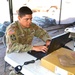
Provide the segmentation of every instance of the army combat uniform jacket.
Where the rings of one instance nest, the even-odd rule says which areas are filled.
[[[33,22],[29,28],[22,28],[18,21],[15,21],[15,22],[8,26],[6,30],[6,41],[7,49],[7,53],[16,52],[23,52],[27,51],[32,50],[32,46],[33,47],[31,44],[34,36],[39,38],[43,40],[45,43],[46,41],[46,40],[50,39],[50,37],[47,32],[40,27],[36,25],[35,25]]]

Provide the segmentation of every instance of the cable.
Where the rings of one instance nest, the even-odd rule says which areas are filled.
[[[37,58],[36,60],[32,60],[24,62],[24,64],[23,65],[19,65],[14,68],[16,73],[17,74],[21,72],[19,71],[21,71],[23,66],[26,65],[33,63],[36,63],[34,62],[40,59]]]

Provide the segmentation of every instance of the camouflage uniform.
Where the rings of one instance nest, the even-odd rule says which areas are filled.
[[[10,71],[9,75],[24,75],[21,73],[16,74],[14,70],[12,71]]]
[[[50,37],[47,32],[40,27],[32,23],[30,27],[28,28],[22,28],[18,21],[15,21],[15,22],[8,26],[6,30],[6,41],[7,49],[7,53],[16,52],[23,52],[27,51],[32,50],[32,46],[33,47],[31,44],[34,36],[39,38],[43,40],[45,43],[46,41],[46,40],[50,39]]]

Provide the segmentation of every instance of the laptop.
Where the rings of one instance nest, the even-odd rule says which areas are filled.
[[[37,58],[40,59],[45,56],[54,51],[62,47],[66,47],[65,44],[69,42],[70,41],[72,40],[70,39],[69,38],[69,34],[71,33],[63,33],[61,34],[56,36],[52,38],[50,45],[49,44],[47,53],[40,52],[32,51],[34,50],[27,52],[31,55],[32,55]],[[68,48],[69,47],[67,47],[67,48]]]
[[[63,33],[61,34],[56,36],[52,38],[51,42],[48,49],[47,54],[48,54],[62,47],[70,49],[70,48],[64,45],[73,39],[69,38],[70,33]]]

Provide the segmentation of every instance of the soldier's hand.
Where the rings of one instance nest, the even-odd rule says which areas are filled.
[[[48,47],[50,45],[51,41],[49,40],[46,41],[46,46]]]
[[[36,51],[41,51],[45,53],[46,51],[47,53],[48,48],[45,46],[33,46],[33,50]]]

